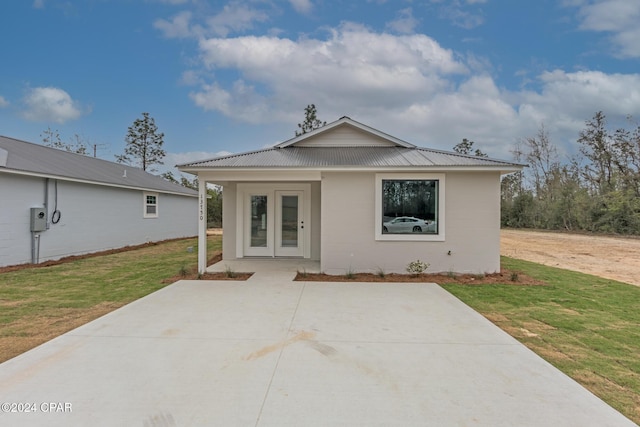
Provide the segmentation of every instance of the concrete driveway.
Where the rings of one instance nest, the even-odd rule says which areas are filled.
[[[293,273],[262,273],[245,282],[180,281],[0,365],[0,426],[463,426],[630,426],[634,424],[435,284],[314,283],[292,282]]]

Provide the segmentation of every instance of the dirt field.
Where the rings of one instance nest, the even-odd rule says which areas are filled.
[[[546,232],[515,230],[501,230],[501,254],[510,257],[586,273],[635,285],[640,287],[640,239],[635,238],[611,237],[551,232]]]

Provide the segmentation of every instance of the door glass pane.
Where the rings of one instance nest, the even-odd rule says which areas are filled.
[[[282,247],[298,247],[298,195],[283,195],[281,200],[282,204],[281,239]]]
[[[259,195],[257,196],[251,196],[251,247],[267,247],[267,195]]]

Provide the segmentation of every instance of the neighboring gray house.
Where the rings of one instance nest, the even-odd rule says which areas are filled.
[[[189,237],[197,235],[197,225],[194,221],[198,211],[198,193],[133,167],[0,136],[0,266],[13,265],[59,259],[64,257],[179,237]]]
[[[330,274],[343,274],[347,272],[404,272],[408,263],[418,259],[430,264],[429,272],[492,273],[500,270],[500,175],[521,170],[523,166],[510,162],[418,147],[348,118],[344,117],[318,129],[286,141],[271,148],[180,165],[178,169],[197,175],[200,183],[200,201],[206,197],[206,183],[214,183],[223,187],[223,259],[235,259],[253,257],[297,257],[319,260],[321,271]],[[206,215],[199,215],[199,240],[206,240]],[[199,252],[199,271],[206,269],[206,253]]]

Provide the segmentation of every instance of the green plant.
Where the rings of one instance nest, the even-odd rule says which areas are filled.
[[[186,277],[189,273],[188,269],[184,263],[180,268],[179,271],[179,276],[184,277]]]
[[[382,268],[378,268],[376,272],[376,275],[381,278],[385,278],[386,274],[384,270]]]
[[[420,260],[409,262],[406,268],[406,271],[411,274],[416,275],[416,276],[421,274],[429,268],[430,264],[422,261]]]
[[[354,279],[356,276],[350,266],[349,268],[345,274],[345,277],[350,280]]]
[[[451,268],[447,273],[447,276],[450,278],[455,278],[456,274],[455,273]]]
[[[511,271],[510,280],[513,282],[517,282],[519,280],[519,276],[518,272],[514,272],[516,271],[512,272]]]
[[[235,278],[236,276],[236,274],[231,267],[232,266],[226,265],[225,268],[225,274],[227,278]]]
[[[300,277],[305,278],[308,276],[308,273],[307,273],[305,268],[303,268],[302,272],[298,270],[297,273]]]

